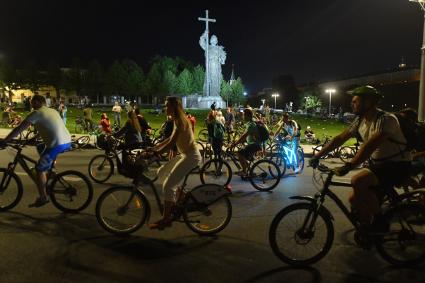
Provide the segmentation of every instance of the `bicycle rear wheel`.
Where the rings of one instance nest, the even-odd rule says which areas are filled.
[[[55,176],[52,181],[48,191],[53,205],[63,212],[74,213],[79,212],[88,207],[93,197],[93,188],[89,179],[83,174],[77,171],[70,170],[59,173]]]
[[[88,171],[90,178],[92,178],[95,182],[99,183],[103,183],[107,181],[112,175],[114,170],[114,166],[113,161],[111,158],[104,154],[100,154],[102,155],[97,155],[92,158],[89,163],[88,167]]]
[[[415,203],[408,203],[396,208],[383,217],[387,219],[388,230],[376,243],[376,247],[378,252],[385,260],[394,265],[412,265],[424,262],[425,260],[425,206]]]
[[[141,192],[133,187],[123,186],[109,188],[101,194],[96,204],[96,217],[98,222],[102,228],[111,233],[121,235],[133,233],[143,225],[147,219],[150,211],[148,202]]]
[[[202,167],[200,171],[200,179],[203,184],[215,184],[225,186],[229,184],[232,178],[232,171],[230,166],[226,161],[215,159],[213,159],[206,162]]]
[[[189,228],[194,232],[200,235],[213,235],[223,230],[227,226],[231,219],[232,215],[232,205],[227,195],[224,195],[212,202],[202,203],[197,201],[193,198],[189,196],[186,199],[182,213],[184,221]],[[199,186],[196,190],[216,191],[225,189],[221,186],[210,184],[209,184]]]
[[[22,197],[23,193],[23,188],[22,183],[19,177],[13,172],[8,171],[6,168],[0,168],[0,211],[6,211],[11,209],[15,207],[20,201]]]
[[[263,159],[256,162],[251,166],[249,174],[249,179],[254,188],[260,191],[269,191],[275,188],[279,184],[281,177],[281,173],[277,164],[269,160]]]
[[[332,245],[334,237],[334,230],[332,221],[328,215],[323,209],[320,208],[315,218],[313,207],[311,203],[295,203],[283,209],[274,217],[269,230],[269,243],[275,255],[284,262],[291,265],[310,265],[322,259],[328,252]]]

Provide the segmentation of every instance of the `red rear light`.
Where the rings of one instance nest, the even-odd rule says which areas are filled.
[[[231,185],[226,185],[225,188],[229,193],[232,193],[232,189]]]

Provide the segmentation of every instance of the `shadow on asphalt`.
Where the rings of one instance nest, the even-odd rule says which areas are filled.
[[[316,269],[312,267],[291,267],[281,267],[266,271],[248,280],[243,282],[244,283],[270,282],[299,282],[318,283],[322,282],[322,277],[320,272]],[[297,274],[297,277],[292,275]]]

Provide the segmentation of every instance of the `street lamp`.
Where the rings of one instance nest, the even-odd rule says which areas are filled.
[[[424,22],[423,39],[421,51],[421,68],[420,83],[419,96],[418,115],[418,119],[420,122],[424,122],[425,118],[425,84],[424,86],[425,80],[425,13],[424,15]],[[411,2],[416,2],[420,5],[421,9],[425,12],[425,0],[408,0]]]
[[[272,97],[274,97],[275,103],[275,107],[274,107],[276,110],[276,100],[278,96],[279,98],[279,94],[275,93],[276,94],[272,94]]]
[[[337,91],[334,89],[326,89],[325,92],[328,93],[329,93],[329,111],[328,113],[330,117],[331,115],[331,101],[332,93],[334,93]]]

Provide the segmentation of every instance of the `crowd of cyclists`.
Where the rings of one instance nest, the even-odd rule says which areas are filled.
[[[351,177],[352,193],[349,199],[352,210],[360,220],[365,229],[375,229],[379,220],[381,202],[376,188],[391,188],[407,182],[410,187],[416,189],[425,187],[425,177],[414,178],[425,171],[425,137],[422,125],[418,124],[416,112],[409,108],[394,114],[379,109],[378,104],[382,96],[376,89],[370,86],[361,86],[349,93],[352,97],[351,105],[353,112],[357,117],[348,128],[334,138],[310,159],[309,165],[314,169],[318,167],[321,158],[342,145],[351,138],[356,138],[361,141],[361,145],[354,157],[343,165],[334,169],[335,175],[344,176],[368,160],[368,166],[356,171]],[[117,103],[113,106],[114,126],[106,113],[102,113],[98,126],[105,136],[110,135],[123,141],[120,149],[127,151],[142,149],[139,158],[148,159],[154,157],[161,157],[163,162],[158,171],[158,176],[164,179],[162,186],[164,196],[162,218],[148,225],[152,229],[162,229],[171,226],[173,209],[184,197],[185,193],[180,186],[184,177],[203,161],[202,154],[195,138],[196,117],[184,111],[180,98],[168,96],[165,103],[166,119],[158,132],[152,128],[138,107],[127,107],[127,119],[121,127],[121,106]],[[273,145],[277,143],[296,149],[300,148],[302,128],[288,113],[283,113],[282,117],[276,121],[272,121],[269,114],[254,110],[250,107],[235,111],[230,104],[224,113],[212,105],[205,121],[208,137],[207,143],[211,145],[214,158],[222,159],[223,149],[234,151],[242,168],[237,174],[244,180],[249,179],[248,162],[258,159],[267,158],[274,160]],[[11,140],[31,125],[34,126],[43,141],[43,148],[38,146],[40,157],[36,166],[39,196],[31,206],[40,207],[49,202],[46,192],[46,173],[53,165],[58,155],[70,149],[71,137],[59,112],[46,106],[46,99],[40,95],[34,95],[31,100],[33,111],[14,128],[0,143],[0,147],[6,147]],[[308,140],[314,141],[316,137],[311,128],[307,127],[303,136]],[[91,111],[84,111],[86,123],[92,126]],[[300,163],[304,156],[295,154],[295,164]],[[294,165],[294,173],[298,173],[303,169]]]

